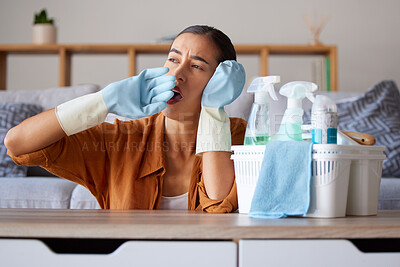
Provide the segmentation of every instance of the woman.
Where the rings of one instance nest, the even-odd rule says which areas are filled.
[[[42,166],[54,174],[85,186],[96,198],[102,208],[113,209],[180,209],[201,210],[209,212],[230,212],[237,209],[236,186],[234,180],[233,163],[230,159],[230,145],[243,143],[245,121],[238,119],[229,119],[222,108],[238,97],[244,86],[245,75],[243,67],[236,61],[236,53],[228,37],[217,29],[206,26],[191,26],[180,33],[172,43],[164,68],[148,69],[136,76],[111,84],[97,93],[78,98],[28,119],[8,132],[5,141],[9,154],[17,164]],[[112,124],[102,123],[108,112],[136,119],[128,122],[116,121]]]

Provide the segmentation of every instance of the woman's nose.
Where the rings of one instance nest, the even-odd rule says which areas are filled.
[[[179,82],[183,82],[186,81],[186,75],[185,64],[178,64],[180,65],[173,69],[171,74],[175,76],[177,81]]]

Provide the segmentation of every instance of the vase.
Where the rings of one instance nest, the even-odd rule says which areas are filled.
[[[51,24],[36,24],[34,25],[33,26],[33,44],[54,44],[56,43],[57,35],[57,30],[55,26]]]

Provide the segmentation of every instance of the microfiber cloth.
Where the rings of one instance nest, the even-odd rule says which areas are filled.
[[[254,217],[267,218],[281,218],[290,215],[306,215],[309,208],[310,200],[311,164],[312,156],[312,143],[308,142],[284,141],[273,141],[266,146],[259,176],[253,197],[249,214]]]

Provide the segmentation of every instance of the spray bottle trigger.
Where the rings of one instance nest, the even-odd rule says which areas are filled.
[[[270,85],[268,90],[271,97],[274,101],[278,101],[278,99],[275,91],[274,88],[273,84]]]
[[[306,96],[313,104],[315,100],[315,97],[313,93],[306,93]]]
[[[318,91],[318,85],[317,85],[313,83],[311,83],[311,90],[307,90],[306,92],[306,96],[313,104],[315,100],[315,92]]]

